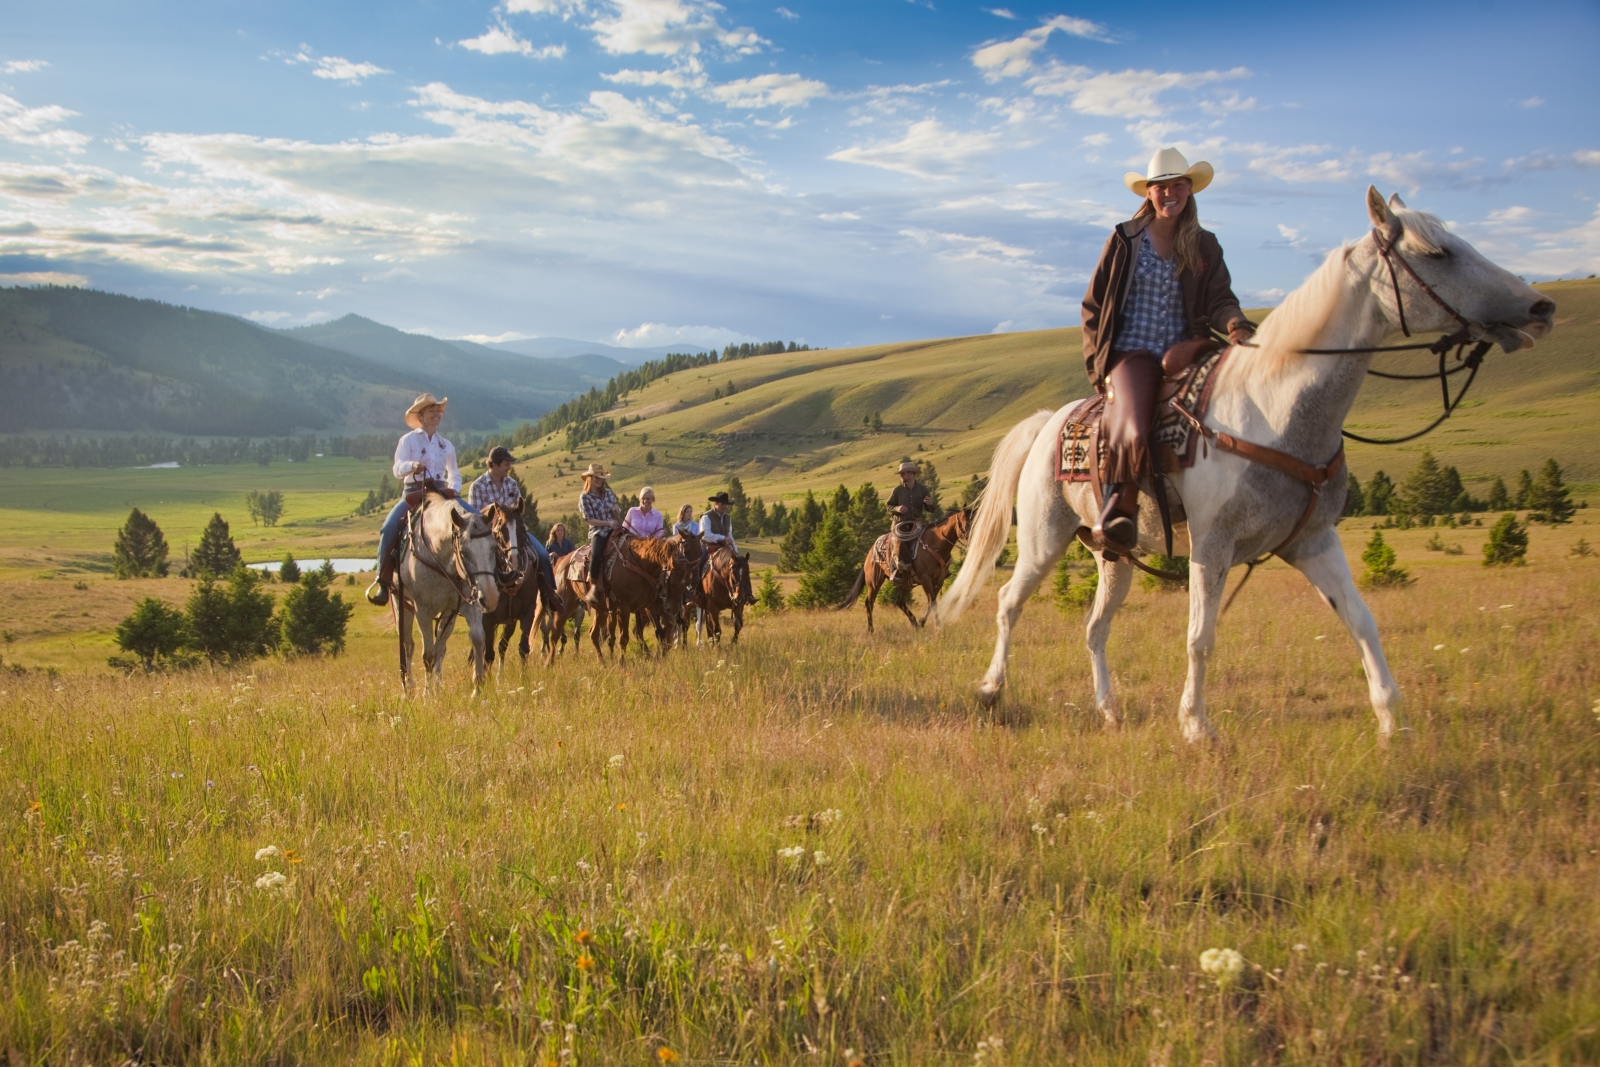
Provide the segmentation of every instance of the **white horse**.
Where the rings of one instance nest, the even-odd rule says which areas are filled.
[[[458,615],[466,615],[472,644],[473,694],[477,695],[486,674],[483,610],[494,611],[499,595],[496,577],[496,544],[487,521],[455,501],[429,493],[422,506],[420,545],[414,535],[408,542],[397,569],[401,595],[393,597],[400,642],[399,648],[401,680],[408,693],[411,689],[410,670],[414,649],[411,619],[416,615],[422,635],[425,690],[432,691],[441,684],[446,645]]]
[[[1396,195],[1387,203],[1369,186],[1366,205],[1375,228],[1366,238],[1336,250],[1262,325],[1254,347],[1236,347],[1216,374],[1206,423],[1238,440],[1267,446],[1315,467],[1341,457],[1341,430],[1378,344],[1403,324],[1419,332],[1459,332],[1461,337],[1498,343],[1507,353],[1529,347],[1552,328],[1555,307],[1547,297],[1483,257],[1433,216],[1408,210]],[[1211,736],[1203,690],[1224,588],[1231,567],[1274,551],[1306,576],[1338,615],[1359,646],[1381,737],[1395,730],[1400,694],[1384,657],[1374,619],[1357,592],[1334,525],[1343,513],[1348,481],[1341,466],[1327,493],[1313,494],[1307,481],[1226,451],[1212,440],[1190,468],[1168,477],[1184,504],[1191,562],[1187,678],[1178,713],[1183,734],[1190,742]],[[1078,401],[1054,413],[1041,410],[1012,429],[997,447],[962,571],[935,615],[942,622],[952,621],[969,605],[1007,540],[1013,498],[1017,509],[1019,558],[1012,579],[1000,588],[995,652],[978,690],[981,703],[992,707],[1004,688],[1011,631],[1026,603],[1079,531],[1092,525],[1098,509],[1091,484],[1056,482],[1059,435]],[[1109,727],[1121,724],[1104,652],[1112,619],[1129,590],[1133,568],[1124,557],[1109,563],[1101,557],[1098,592],[1086,626],[1098,707]],[[1162,526],[1146,485],[1138,521],[1141,551],[1163,551]],[[1305,349],[1339,349],[1341,354],[1307,354]]]

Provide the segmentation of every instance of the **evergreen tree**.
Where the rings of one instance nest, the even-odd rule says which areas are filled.
[[[1361,484],[1353,471],[1349,471],[1347,483],[1347,498],[1343,515],[1348,516],[1357,516],[1365,514],[1366,503]]]
[[[1518,474],[1517,487],[1513,500],[1515,509],[1520,510],[1530,507],[1534,484],[1530,472],[1525,469]]]
[[[1513,502],[1503,478],[1496,477],[1485,505],[1485,510],[1505,512],[1513,507]]]
[[[1366,488],[1366,514],[1380,516],[1391,514],[1394,492],[1394,484],[1383,471],[1379,469],[1370,479]]]
[[[291,553],[286,553],[278,571],[278,580],[287,584],[294,584],[300,581],[301,575],[300,567]]]
[[[241,563],[241,556],[231,537],[228,524],[217,512],[201,535],[199,546],[191,557],[188,569],[191,577],[215,579],[229,575]]]
[[[858,489],[850,504],[848,511],[848,522],[856,542],[856,559],[858,560],[870,550],[878,537],[889,528],[890,516],[873,483],[864,483]]]
[[[1445,469],[1440,466],[1430,450],[1424,449],[1417,467],[1398,489],[1396,495],[1402,514],[1418,517],[1429,518],[1454,511],[1456,497],[1460,491],[1459,474],[1453,484]]]
[[[780,587],[771,568],[767,568],[763,572],[761,583],[756,591],[757,602],[764,610],[773,611],[781,610],[784,606],[784,598]]]
[[[182,647],[184,638],[184,615],[157,598],[149,597],[140,602],[133,613],[117,625],[114,638],[119,648],[138,656],[145,670],[154,670],[158,662],[172,657]]]
[[[975,504],[987,483],[986,477],[975,474],[971,480],[964,487],[961,498],[961,506],[964,508]]]
[[[1518,522],[1515,513],[1506,513],[1491,530],[1483,549],[1485,566],[1524,565],[1528,541],[1527,529]]]
[[[288,650],[302,654],[327,653],[335,656],[344,649],[347,623],[354,610],[354,605],[345,603],[339,593],[329,594],[329,579],[321,569],[310,573],[286,595],[283,605],[280,630],[283,646]]]
[[[1445,491],[1451,494],[1451,505],[1449,511],[1466,511],[1471,509],[1475,503],[1463,485],[1458,469],[1454,466],[1444,467]]]
[[[1375,530],[1361,557],[1366,567],[1361,583],[1368,587],[1403,586],[1411,581],[1408,572],[1396,565],[1397,558],[1394,548],[1386,543],[1380,530]]]
[[[752,529],[749,500],[738,476],[731,476],[728,483],[728,491],[730,499],[730,517],[735,538],[743,539],[758,531]]]
[[[225,587],[219,587],[210,579],[203,580],[193,593],[185,611],[185,645],[215,661],[238,661],[264,655],[276,644],[277,632],[273,596],[256,588],[261,580],[256,572],[240,566],[233,570]]]
[[[811,550],[814,533],[824,518],[824,508],[816,499],[813,492],[808,490],[804,502],[793,512],[781,543],[779,565],[782,570],[792,573],[800,570],[805,556]]]
[[[1558,525],[1570,522],[1576,509],[1570,499],[1568,490],[1563,483],[1561,470],[1555,459],[1549,458],[1543,466],[1540,477],[1531,490],[1528,505],[1534,511],[1528,516],[1531,520],[1552,525]]]
[[[831,499],[827,502],[826,507],[829,512],[836,512],[842,515],[848,513],[852,502],[851,495],[847,487],[841,483],[836,489]]]
[[[790,600],[796,607],[830,607],[841,601],[849,590],[859,570],[860,558],[856,549],[856,538],[848,522],[847,511],[831,509],[814,535],[812,547],[802,562],[802,576],[798,590]]]
[[[789,511],[780,499],[772,505],[769,511],[766,532],[773,536],[783,536],[788,532]]]
[[[1055,568],[1052,584],[1052,598],[1057,607],[1064,612],[1069,610],[1073,606],[1069,598],[1072,592],[1070,562],[1064,555],[1058,562]]]
[[[747,523],[750,533],[754,536],[760,536],[766,532],[769,521],[768,511],[762,498],[758,496],[752,499],[747,511]]]
[[[939,474],[931,460],[923,460],[918,462],[920,473],[920,480],[933,500],[934,506],[932,513],[933,518],[940,518],[943,513],[942,505],[940,499],[941,484]]]
[[[135,507],[118,535],[113,552],[113,572],[118,579],[138,577],[164,577],[168,569],[168,546],[158,525]]]

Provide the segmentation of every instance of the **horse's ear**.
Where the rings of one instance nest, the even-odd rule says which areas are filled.
[[[462,530],[466,529],[469,520],[461,510],[452,508],[450,513],[452,522],[457,530]]]
[[[1398,210],[1405,210],[1406,206],[1401,199],[1398,192],[1392,194],[1388,201],[1388,205],[1391,211]]]
[[[1375,227],[1382,231],[1387,239],[1391,241],[1398,239],[1402,230],[1400,222],[1394,215],[1375,186],[1369,185],[1366,198],[1369,216]],[[1398,204],[1398,195],[1394,200]]]

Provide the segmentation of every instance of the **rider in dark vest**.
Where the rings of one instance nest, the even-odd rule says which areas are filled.
[[[916,463],[908,460],[899,465],[898,471],[901,484],[892,491],[887,501],[892,523],[913,522],[917,525],[916,534],[921,534],[923,511],[936,511],[936,505],[929,491],[916,479],[920,472]],[[909,564],[915,556],[915,540],[900,541],[896,555],[896,567]]]

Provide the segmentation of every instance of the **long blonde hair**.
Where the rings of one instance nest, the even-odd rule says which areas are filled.
[[[1180,269],[1194,275],[1201,274],[1201,262],[1199,252],[1199,242],[1202,229],[1198,221],[1198,211],[1195,197],[1192,193],[1179,217],[1174,243],[1174,250]],[[1133,217],[1134,221],[1155,218],[1155,208],[1147,196]]]

